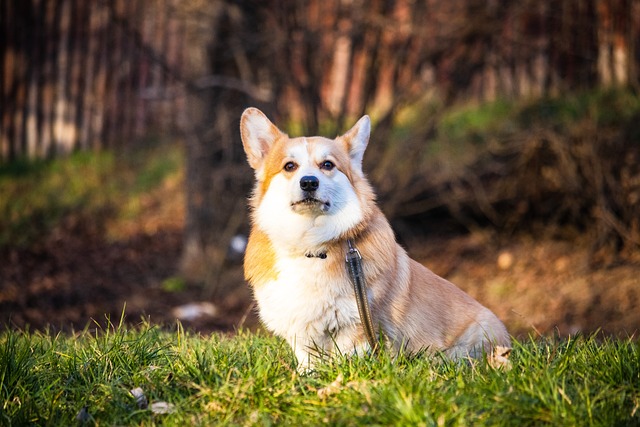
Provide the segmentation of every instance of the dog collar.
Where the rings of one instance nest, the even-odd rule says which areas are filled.
[[[326,259],[327,257],[327,256],[326,252],[321,252],[316,254],[312,253],[305,253],[305,257],[310,258],[315,258]]]

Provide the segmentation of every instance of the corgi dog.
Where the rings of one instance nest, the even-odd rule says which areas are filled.
[[[287,341],[295,353],[301,371],[311,369],[319,354],[362,354],[372,350],[364,331],[350,275],[345,266],[345,257],[352,241],[362,257],[362,270],[367,283],[366,295],[373,323],[387,346],[395,350],[441,352],[453,359],[489,354],[498,346],[503,349],[510,348],[510,338],[504,325],[493,313],[460,289],[410,258],[396,241],[391,226],[375,202],[375,194],[362,169],[362,159],[370,137],[370,118],[365,115],[345,134],[334,139],[315,136],[291,138],[281,131],[257,108],[249,108],[242,114],[240,126],[241,137],[249,164],[255,172],[255,186],[250,202],[252,224],[244,261],[245,277],[251,286],[258,305],[260,318],[267,328]]]

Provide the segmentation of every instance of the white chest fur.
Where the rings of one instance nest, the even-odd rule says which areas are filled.
[[[330,353],[336,345],[341,352],[351,353],[354,349],[357,329],[360,321],[353,289],[346,275],[332,272],[327,267],[331,259],[309,258],[302,256],[281,258],[275,265],[279,273],[278,278],[255,289],[255,295],[259,305],[260,315],[267,327],[277,334],[285,338],[291,345],[300,359],[300,352],[308,352],[309,347],[318,348]]]

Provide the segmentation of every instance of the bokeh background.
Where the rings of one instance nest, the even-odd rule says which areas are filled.
[[[254,178],[242,151],[237,124],[244,107],[258,106],[291,135],[338,135],[366,113],[375,123],[364,167],[401,242],[415,258],[469,292],[499,315],[514,335],[602,333],[624,336],[635,334],[640,321],[640,0],[489,0],[304,1],[156,0],[0,0],[0,324],[4,328],[76,330],[121,318],[133,324],[144,318],[171,328],[179,319],[186,327],[205,332],[259,327],[250,291],[242,277],[242,252],[248,229],[246,201]]]

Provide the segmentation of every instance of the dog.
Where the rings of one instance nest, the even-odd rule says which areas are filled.
[[[366,294],[373,324],[386,345],[396,351],[442,353],[454,360],[490,354],[497,348],[510,349],[510,337],[503,323],[490,311],[460,289],[410,258],[397,242],[391,226],[377,205],[374,191],[362,170],[363,156],[369,141],[371,124],[366,114],[349,131],[333,140],[319,136],[291,138],[281,131],[257,108],[247,108],[240,119],[241,138],[248,162],[255,173],[255,186],[250,200],[251,230],[246,248],[244,264],[245,276],[253,290],[261,320],[267,328],[287,341],[296,355],[299,369],[303,371],[312,369],[320,354],[363,354],[372,351],[372,344],[367,339],[355,295],[351,277],[345,266],[345,257],[352,243],[358,251],[367,286]]]

